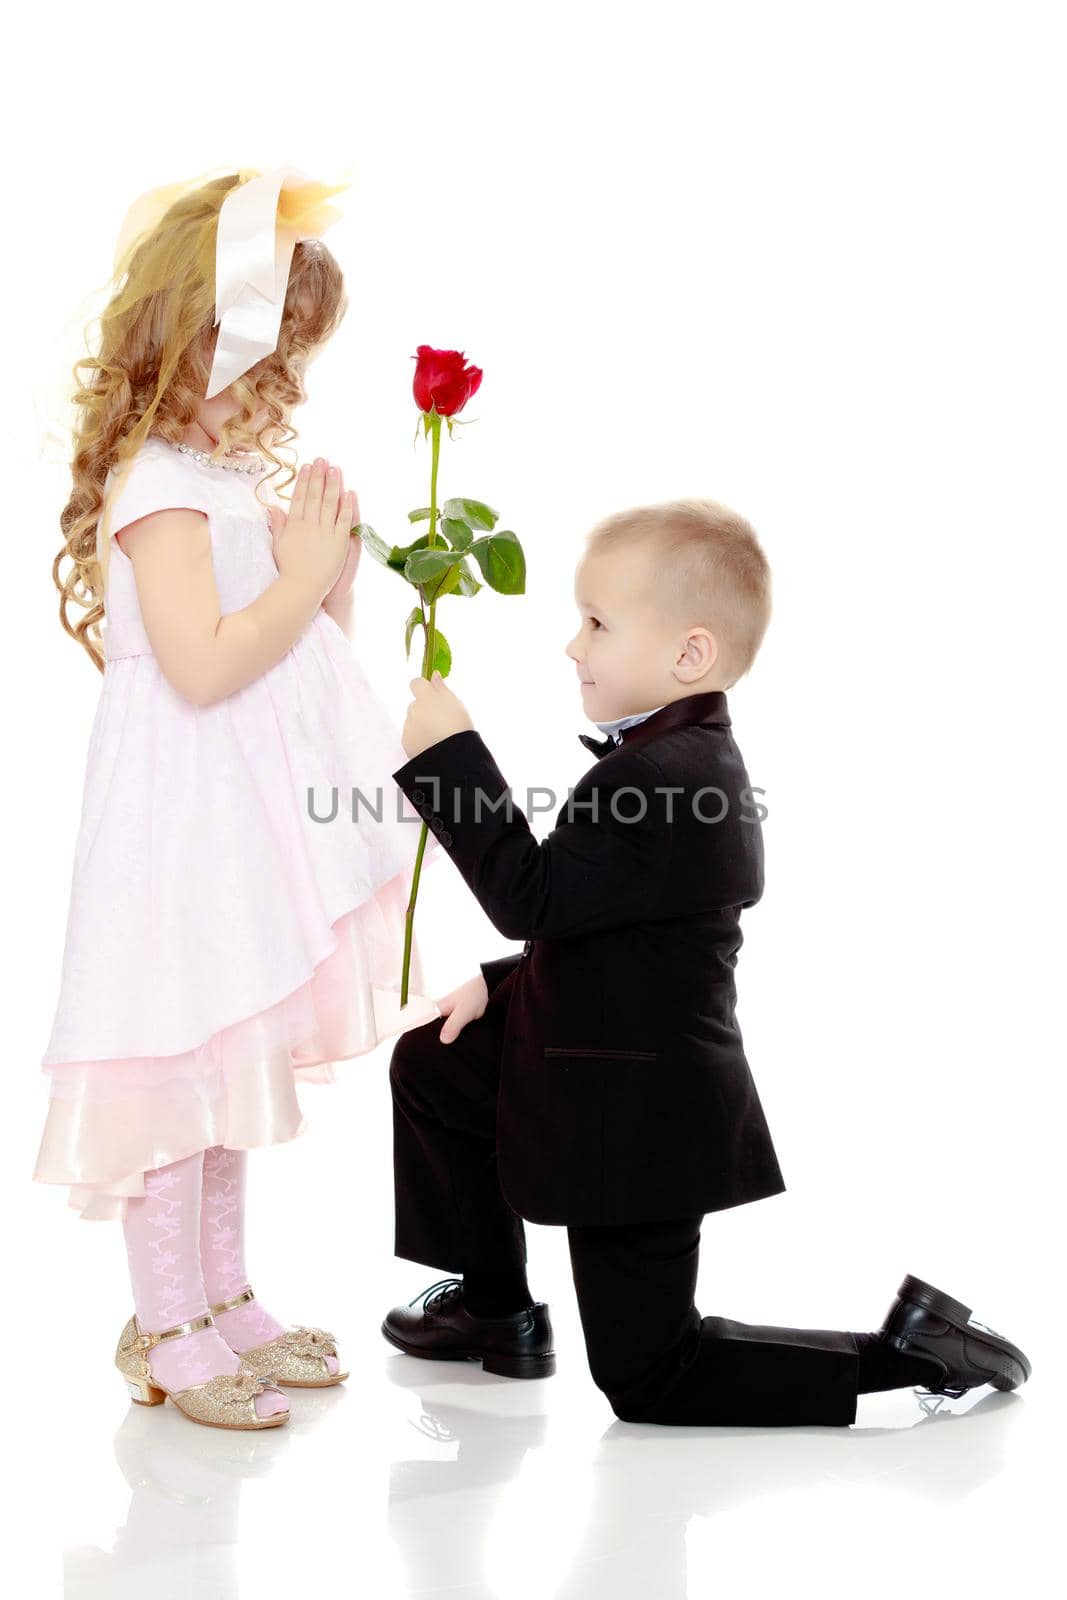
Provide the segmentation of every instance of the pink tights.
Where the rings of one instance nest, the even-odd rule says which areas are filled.
[[[206,1284],[207,1269],[201,1270],[201,1215],[207,1218],[206,1231],[211,1232],[207,1198],[207,1153],[201,1151],[169,1165],[145,1173],[145,1196],[128,1200],[124,1231],[135,1310],[142,1331],[159,1331],[207,1313],[209,1302],[229,1296],[215,1293],[216,1278]],[[167,1388],[176,1390],[240,1368],[239,1357],[216,1325],[161,1342],[147,1353],[150,1370]],[[242,1268],[242,1201],[243,1183],[239,1183],[230,1227],[236,1240],[235,1266]],[[256,1414],[267,1417],[289,1408],[281,1394],[262,1393],[255,1398]],[[245,1152],[220,1152],[243,1157]]]
[[[225,1301],[249,1287],[244,1258],[244,1230],[247,1151],[216,1146],[204,1151],[204,1175],[200,1230],[200,1256],[205,1291],[209,1305]],[[215,1313],[215,1322],[226,1342],[238,1353],[258,1347],[280,1335],[285,1329],[255,1298],[225,1312]],[[338,1372],[338,1359],[327,1355],[326,1360],[330,1373]]]

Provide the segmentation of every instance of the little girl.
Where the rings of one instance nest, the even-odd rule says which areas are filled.
[[[237,174],[163,191],[147,227],[144,199],[106,311],[88,385],[78,390],[72,494],[61,518],[73,570],[61,586],[61,621],[104,674],[89,746],[58,1003],[43,1063],[50,1099],[34,1178],[67,1186],[82,1219],[122,1219],[135,1312],[120,1335],[115,1361],[136,1401],[152,1406],[169,1395],[189,1418],[221,1427],[275,1427],[289,1417],[282,1386],[328,1386],[344,1379],[333,1337],[317,1327],[286,1328],[253,1295],[243,1257],[247,1149],[292,1139],[303,1130],[296,1081],[333,1082],[332,1066],[436,1015],[413,943],[409,1003],[399,1008],[404,926],[420,820],[389,777],[406,759],[397,729],[355,658],[342,625],[360,550],[356,497],[322,460],[301,468],[287,516],[266,475],[303,391],[303,370],[348,309],[340,268],[320,240],[323,188],[275,174]],[[238,250],[237,278],[261,285],[241,311],[212,330]],[[262,287],[282,261],[273,326]],[[72,627],[66,609],[74,598],[88,613]],[[88,630],[104,620],[103,648]],[[429,837],[424,861],[441,854]]]

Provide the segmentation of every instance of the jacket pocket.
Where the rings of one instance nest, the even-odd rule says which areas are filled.
[[[575,1047],[571,1048],[544,1046],[543,1053],[547,1057],[573,1056],[650,1061],[657,1061],[659,1052],[621,1049]]]

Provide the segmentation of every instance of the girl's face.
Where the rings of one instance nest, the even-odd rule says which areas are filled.
[[[315,351],[308,356],[300,358],[293,363],[295,374],[301,386],[302,392],[301,400],[295,401],[292,410],[306,399],[306,391],[304,387],[307,366],[314,357]],[[268,419],[268,409],[264,406],[256,410],[249,426],[251,434],[255,436],[259,429],[265,425]],[[231,393],[226,415],[232,414],[237,408]],[[224,390],[218,398],[220,399],[229,392]]]
[[[218,440],[223,424],[238,412],[239,406],[231,385],[212,398],[201,400],[197,417],[199,428],[213,440]],[[268,410],[265,405],[255,411],[248,427],[248,447],[254,448],[256,435],[268,422]],[[308,356],[299,358],[294,364],[297,377],[303,387],[307,366],[318,352],[314,349]],[[203,439],[193,440],[188,441],[203,444]]]
[[[219,439],[223,424],[238,412],[239,408],[231,385],[212,398],[203,400],[198,408],[198,420],[200,428],[215,440]],[[256,409],[248,428],[250,446],[260,430],[268,422],[268,410],[265,405]]]

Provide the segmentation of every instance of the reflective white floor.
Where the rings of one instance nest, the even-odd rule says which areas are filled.
[[[679,1600],[733,1580],[779,1585],[805,1574],[824,1592],[845,1594],[861,1578],[865,1593],[933,1593],[960,1571],[960,1552],[982,1541],[981,1575],[991,1593],[1026,1570],[1024,1497],[1008,1471],[1013,1453],[1025,1452],[1030,1406],[1016,1397],[990,1394],[927,1414],[909,1392],[870,1399],[853,1429],[655,1429],[607,1420],[576,1370],[555,1383],[509,1384],[460,1367],[434,1367],[366,1350],[365,1372],[375,1391],[295,1396],[287,1430],[242,1437],[196,1427],[173,1410],[125,1409],[116,1389],[107,1426],[71,1450],[63,1466],[62,1590],[68,1598],[281,1595],[328,1583],[387,1596],[646,1597]]]
[[[523,1383],[486,1375],[475,1364],[418,1362],[391,1349],[377,1331],[383,1312],[446,1274],[392,1257],[385,1086],[364,1076],[320,1102],[313,1135],[254,1158],[260,1179],[250,1255],[271,1278],[261,1297],[289,1321],[314,1321],[336,1331],[353,1366],[350,1381],[333,1391],[291,1393],[291,1423],[262,1435],[220,1432],[192,1424],[173,1407],[132,1407],[110,1358],[127,1310],[121,1238],[109,1225],[77,1222],[53,1193],[33,1194],[34,1231],[49,1253],[47,1281],[7,1330],[9,1387],[5,1418],[24,1492],[7,1558],[19,1575],[12,1593],[82,1600],[244,1600],[319,1593],[482,1600],[682,1600],[741,1585],[750,1596],[797,1588],[834,1596],[1047,1594],[1056,1516],[1059,1421],[1052,1421],[1055,1352],[1039,1344],[1041,1274],[1026,1281],[992,1268],[978,1241],[921,1243],[922,1211],[873,1206],[863,1220],[802,1178],[791,1195],[704,1220],[700,1309],[757,1321],[858,1328],[877,1327],[904,1271],[915,1271],[965,1299],[977,1283],[997,1283],[996,1304],[974,1302],[974,1313],[1024,1346],[1038,1374],[1015,1395],[980,1389],[962,1400],[921,1401],[911,1389],[863,1396],[852,1428],[680,1428],[621,1423],[590,1381],[561,1229],[529,1227],[531,1286],[551,1306],[560,1367],[551,1379]],[[366,1246],[353,1242],[331,1159],[354,1141],[359,1194],[382,1202],[365,1220]]]

